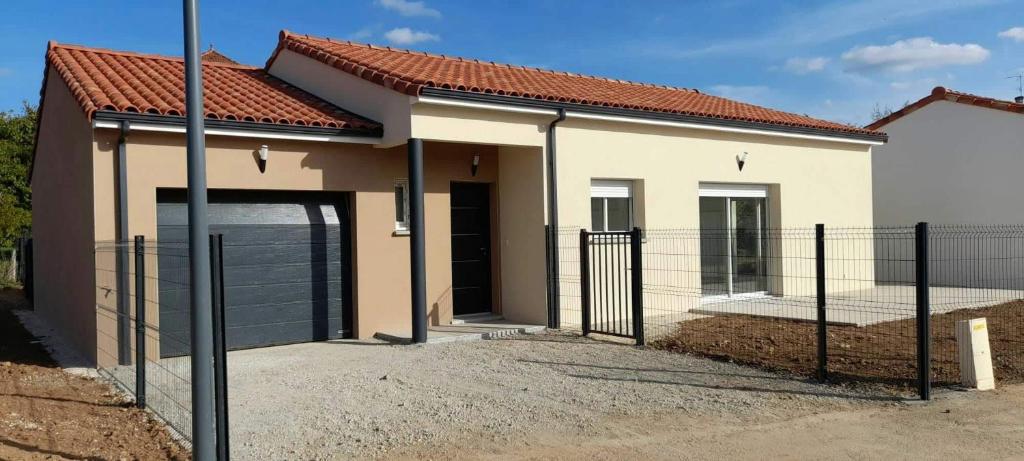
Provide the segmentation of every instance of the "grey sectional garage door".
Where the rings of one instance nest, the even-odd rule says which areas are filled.
[[[350,231],[347,201],[345,195],[300,193],[211,191],[209,198],[210,232],[223,234],[225,299],[228,348],[235,349],[332,339],[351,335],[350,254]],[[161,356],[178,356],[188,354],[190,338],[187,281],[183,244],[187,242],[187,207],[184,191],[161,191],[158,195],[158,250],[163,257],[158,257],[160,313]]]

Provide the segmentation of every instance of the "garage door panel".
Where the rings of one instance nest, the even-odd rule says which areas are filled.
[[[210,232],[223,234],[224,297],[228,348],[253,347],[337,338],[352,333],[347,325],[351,318],[349,221],[343,198],[335,195],[296,193],[210,191]],[[180,245],[187,241],[187,209],[181,195],[165,194],[161,191],[158,195],[158,240],[167,250],[159,249],[160,311],[161,333],[161,352],[163,356],[188,354],[189,298],[187,260]]]

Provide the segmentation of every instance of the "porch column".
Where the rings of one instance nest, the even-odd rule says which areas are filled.
[[[423,143],[421,139],[411,138],[407,142],[408,155],[409,221],[411,273],[412,343],[425,343],[427,338],[426,284],[425,263],[423,164]]]

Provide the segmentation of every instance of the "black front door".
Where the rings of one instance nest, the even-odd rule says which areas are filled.
[[[453,314],[458,315],[491,312],[491,270],[490,205],[489,184],[459,183],[452,182],[451,187],[451,225]]]

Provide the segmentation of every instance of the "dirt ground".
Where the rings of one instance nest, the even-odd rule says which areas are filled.
[[[744,315],[727,315],[704,318],[681,323],[672,335],[654,342],[653,347],[672,351],[692,354],[806,376],[814,376],[817,364],[817,327],[815,323]],[[907,386],[916,376],[916,320],[912,318],[860,327],[828,325],[828,361],[830,377],[834,380],[857,380],[880,381]],[[1024,383],[1024,302],[1017,301],[986,308],[960,310],[932,316],[932,380],[938,384],[954,384],[960,382],[954,326],[956,321],[980,317],[987,319],[995,376],[1000,383]]]
[[[696,416],[673,412],[645,417],[630,416],[608,417],[592,431],[581,432],[565,427],[548,427],[507,440],[496,441],[483,436],[464,442],[415,447],[389,454],[388,459],[444,459],[459,460],[482,459],[569,459],[592,460],[646,459],[659,460],[706,459],[748,460],[759,459],[1020,459],[1024,456],[1024,385],[1017,384],[989,392],[942,391],[929,403],[836,410],[778,410],[753,417],[738,417],[726,415]]]
[[[92,378],[66,373],[53,362],[45,350],[24,329],[10,310],[27,307],[20,291],[5,289],[0,292],[0,459],[7,460],[65,459],[112,460],[128,459],[151,460],[167,459],[182,460],[190,458],[189,452],[176,443],[162,425],[129,404],[107,384]]]

